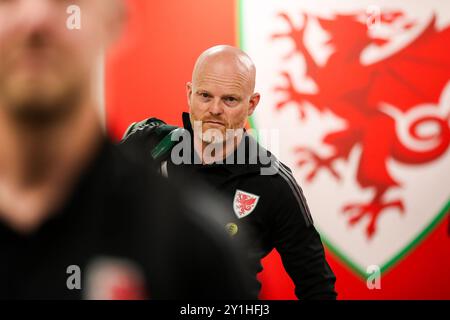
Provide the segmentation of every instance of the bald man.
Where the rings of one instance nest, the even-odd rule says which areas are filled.
[[[122,148],[137,158],[144,159],[163,175],[187,188],[193,188],[189,183],[198,177],[227,198],[229,218],[224,226],[235,241],[240,242],[250,235],[252,242],[247,244],[254,275],[263,270],[259,261],[276,248],[280,254],[285,268],[295,284],[295,291],[298,299],[336,299],[336,293],[334,289],[335,277],[326,260],[320,237],[313,225],[311,214],[302,191],[289,169],[255,141],[244,129],[248,118],[254,111],[260,101],[260,94],[255,92],[255,66],[247,54],[237,48],[223,45],[210,48],[200,55],[193,70],[192,79],[186,86],[189,114],[183,113],[184,128],[169,126],[159,119],[153,118],[131,125],[123,137]],[[216,214],[211,208],[210,215]],[[210,195],[205,194],[204,200]]]
[[[116,38],[124,18],[123,3],[118,0],[80,0],[66,1],[32,0],[10,0],[0,3],[0,299],[180,299],[253,298],[247,283],[246,269],[237,249],[220,226],[196,206],[187,202],[184,196],[160,177],[147,173],[145,168],[129,159],[104,136],[93,90],[98,58],[103,50]],[[82,12],[80,29],[67,28],[68,12],[75,13]]]

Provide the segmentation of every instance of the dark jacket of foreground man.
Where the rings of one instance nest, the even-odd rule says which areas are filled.
[[[256,293],[250,283],[244,259],[221,226],[220,217],[213,221],[203,209],[195,205],[195,195],[184,196],[161,177],[148,173],[146,169],[128,158],[114,145],[105,141],[102,148],[76,185],[67,201],[36,231],[26,235],[17,233],[0,221],[0,299],[139,299],[143,298],[162,299],[256,299]],[[221,208],[211,202],[207,207],[220,212]]]

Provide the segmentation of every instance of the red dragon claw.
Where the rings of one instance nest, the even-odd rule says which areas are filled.
[[[349,224],[352,226],[361,220],[364,216],[369,215],[370,217],[370,221],[366,228],[366,233],[368,238],[372,238],[376,231],[376,223],[378,218],[382,211],[390,207],[398,208],[401,214],[403,214],[405,209],[402,200],[397,200],[393,201],[384,203],[377,199],[381,198],[377,197],[372,201],[368,204],[350,204],[343,207],[342,211],[344,214],[348,214],[352,215],[349,220]]]
[[[273,89],[277,92],[281,92],[285,94],[285,98],[277,103],[276,108],[278,110],[282,109],[286,105],[292,102],[296,103],[298,106],[299,115],[301,120],[305,120],[306,116],[305,107],[303,103],[310,97],[308,94],[302,94],[295,88],[293,80],[290,74],[286,72],[281,72],[281,76],[286,79],[287,85],[284,87],[278,86]]]
[[[281,38],[288,38],[293,41],[295,45],[295,49],[286,55],[283,59],[288,59],[298,52],[305,52],[304,37],[304,32],[307,24],[308,16],[305,12],[303,15],[303,23],[301,27],[296,27],[291,18],[285,13],[281,13],[277,15],[284,20],[287,24],[289,28],[289,31],[282,33],[277,33],[272,35],[271,38],[273,40]]]
[[[337,171],[333,168],[332,164],[336,157],[322,158],[313,151],[307,148],[299,147],[295,151],[301,154],[301,157],[297,164],[299,167],[304,166],[310,163],[313,163],[313,167],[306,177],[306,180],[311,183],[316,176],[320,169],[324,168],[328,170],[337,180],[340,180],[340,176]]]

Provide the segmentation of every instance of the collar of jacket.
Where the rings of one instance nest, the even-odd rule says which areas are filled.
[[[272,165],[276,165],[275,161],[276,161],[275,157],[267,150],[260,145],[254,138],[245,131],[243,139],[235,151],[231,154],[221,163],[217,163],[201,166],[207,166],[211,167],[218,166],[222,166],[233,175],[237,175],[252,174],[261,171],[262,168],[266,168]],[[184,128],[189,131],[193,138],[193,130],[191,125],[189,113],[183,111],[182,118]],[[244,155],[243,159],[245,161],[237,161],[239,155]],[[250,154],[250,150],[258,151]],[[264,155],[265,161],[262,160],[261,155]],[[269,163],[266,163],[267,159],[271,159]],[[249,146],[256,146],[256,150],[255,147],[251,148]]]

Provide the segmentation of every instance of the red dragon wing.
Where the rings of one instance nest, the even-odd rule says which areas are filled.
[[[450,26],[438,32],[435,26],[436,19],[434,15],[430,22],[421,34],[411,43],[392,56],[373,65],[373,76],[367,98],[369,108],[378,108],[379,103],[383,102],[391,104],[404,111],[420,103],[437,103],[444,87],[450,79]]]
[[[253,205],[255,203],[256,199],[257,198],[252,198],[244,200],[245,201],[245,205]]]

